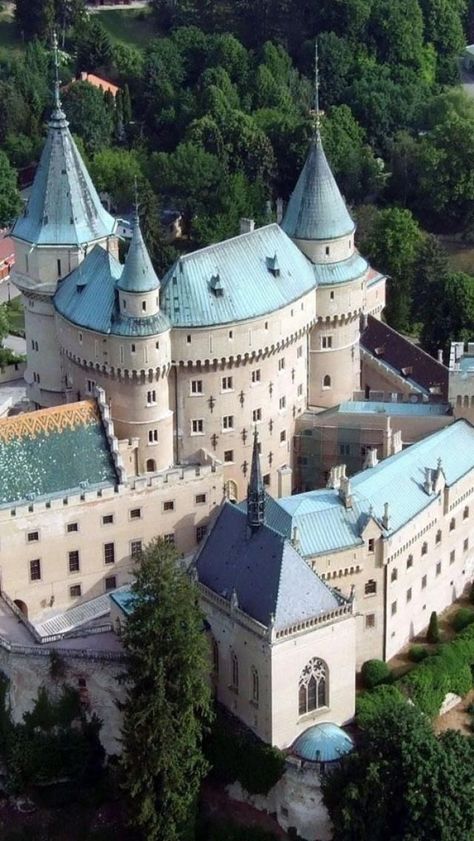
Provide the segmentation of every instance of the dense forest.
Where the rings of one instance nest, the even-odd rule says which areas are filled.
[[[0,183],[10,186],[0,192],[0,221],[8,221],[18,205],[11,172],[38,159],[51,100],[51,33],[56,27],[61,39],[61,74],[64,84],[81,71],[97,72],[121,86],[117,101],[84,82],[65,87],[62,96],[69,121],[98,187],[109,193],[118,212],[131,206],[134,180],[138,177],[145,234],[160,273],[175,256],[174,249],[164,243],[158,221],[158,207],[177,208],[183,213],[186,237],[180,248],[198,247],[237,233],[240,216],[253,216],[259,224],[274,218],[275,199],[287,200],[303,163],[311,130],[315,37],[319,46],[323,144],[343,193],[359,223],[359,246],[391,279],[387,319],[398,329],[419,333],[429,351],[447,345],[451,338],[471,338],[474,327],[474,278],[452,270],[437,235],[462,235],[468,242],[474,235],[474,103],[459,86],[459,57],[469,38],[471,8],[467,0],[321,0],[316,4],[287,0],[173,0],[153,0],[141,15],[149,36],[141,42],[115,39],[101,21],[101,14],[88,14],[81,0],[17,0],[16,27],[22,50],[0,51]]]

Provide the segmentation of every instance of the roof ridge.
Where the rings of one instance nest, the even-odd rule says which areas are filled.
[[[272,222],[255,228],[251,231],[244,232],[228,238],[216,243],[212,243],[204,247],[180,256],[176,261],[174,265],[184,261],[197,255],[202,254],[211,250],[219,248],[229,243],[246,237],[250,237],[257,233],[267,229],[273,228],[277,229],[283,233],[285,233],[281,227],[276,222]]]

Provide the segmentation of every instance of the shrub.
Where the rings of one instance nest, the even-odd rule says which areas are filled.
[[[375,659],[365,661],[362,666],[361,673],[364,685],[368,689],[372,689],[377,686],[384,683],[388,683],[392,677],[390,669],[384,661]]]
[[[378,686],[374,690],[361,693],[358,695],[356,703],[356,716],[358,725],[363,729],[369,729],[374,719],[381,715],[386,715],[388,711],[398,707],[402,704],[406,703],[404,696],[397,686],[384,684]]]
[[[469,595],[469,600],[471,604],[474,604],[474,581],[473,581],[470,586]]]
[[[426,636],[428,643],[435,644],[440,641],[440,634],[439,630],[437,612],[433,611],[430,616],[430,620]]]
[[[453,628],[457,633],[463,630],[472,623],[474,622],[474,612],[468,608],[460,608],[453,616],[451,620],[451,624]]]
[[[409,653],[409,657],[412,662],[419,663],[426,659],[429,654],[428,650],[424,646],[420,645],[414,645],[410,647]]]

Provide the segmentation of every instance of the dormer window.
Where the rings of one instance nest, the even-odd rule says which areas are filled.
[[[280,276],[280,270],[277,255],[275,251],[274,257],[266,257],[266,263],[268,271],[275,277]]]
[[[218,272],[217,272],[210,278],[210,287],[215,296],[219,297],[223,296],[224,292],[224,288]]]

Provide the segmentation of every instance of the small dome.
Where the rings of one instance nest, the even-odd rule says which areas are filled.
[[[352,738],[341,728],[333,723],[326,722],[311,726],[300,735],[292,745],[291,752],[303,760],[315,762],[332,762],[353,751],[354,745]]]

